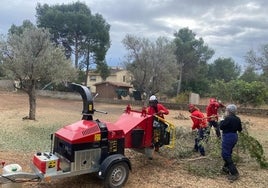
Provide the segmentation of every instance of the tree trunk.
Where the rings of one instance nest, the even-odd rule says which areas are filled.
[[[179,76],[178,84],[177,89],[177,95],[181,94],[180,93],[181,88],[182,76],[182,69],[183,65],[180,65]]]
[[[74,51],[75,61],[75,68],[78,69],[78,57],[79,59],[78,55],[79,57],[78,44],[78,40],[79,39],[75,38],[75,47]]]
[[[85,84],[86,88],[87,87],[87,83],[89,72],[90,57],[90,52],[89,48],[88,48],[86,56],[86,71]]]
[[[27,117],[31,120],[35,120],[36,108],[36,96],[35,83],[32,83],[32,84],[29,89],[28,93],[29,99],[29,107],[30,105],[29,113],[29,117]]]

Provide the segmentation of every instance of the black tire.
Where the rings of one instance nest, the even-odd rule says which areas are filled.
[[[106,175],[104,179],[104,187],[107,188],[118,188],[123,187],[123,185],[127,182],[129,174],[129,167],[126,162],[118,162],[120,163],[113,164],[108,170]]]

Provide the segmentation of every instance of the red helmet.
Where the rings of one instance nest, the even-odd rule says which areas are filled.
[[[216,102],[217,100],[214,98],[210,98],[209,102],[212,103]]]
[[[190,104],[188,105],[189,111],[189,112],[193,112],[196,108],[194,104]]]

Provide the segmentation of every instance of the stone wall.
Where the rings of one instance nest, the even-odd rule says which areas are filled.
[[[14,85],[13,81],[9,80],[0,80],[0,90],[3,91],[15,91]]]
[[[56,98],[67,99],[78,100],[82,100],[82,99],[79,93],[65,92],[49,91],[43,90],[36,93],[41,96],[52,97]],[[95,100],[97,102],[112,104],[116,104],[125,105],[129,104],[133,106],[145,106],[144,101],[126,100],[115,100],[100,98],[97,97]],[[238,110],[239,114],[246,114],[260,116],[264,117],[268,117],[268,109],[250,108],[245,108],[239,107]],[[168,109],[177,110],[188,110],[188,104],[183,104],[169,103],[163,102],[162,104],[168,108]],[[206,105],[195,105],[203,112],[205,112]]]
[[[64,99],[80,100],[82,100],[82,99],[79,93],[65,92],[54,91],[44,90],[37,90],[37,95],[42,96],[55,98]]]

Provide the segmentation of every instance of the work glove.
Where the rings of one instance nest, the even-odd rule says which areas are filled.
[[[224,120],[224,116],[222,116],[224,115],[220,116],[219,120],[222,121]]]

